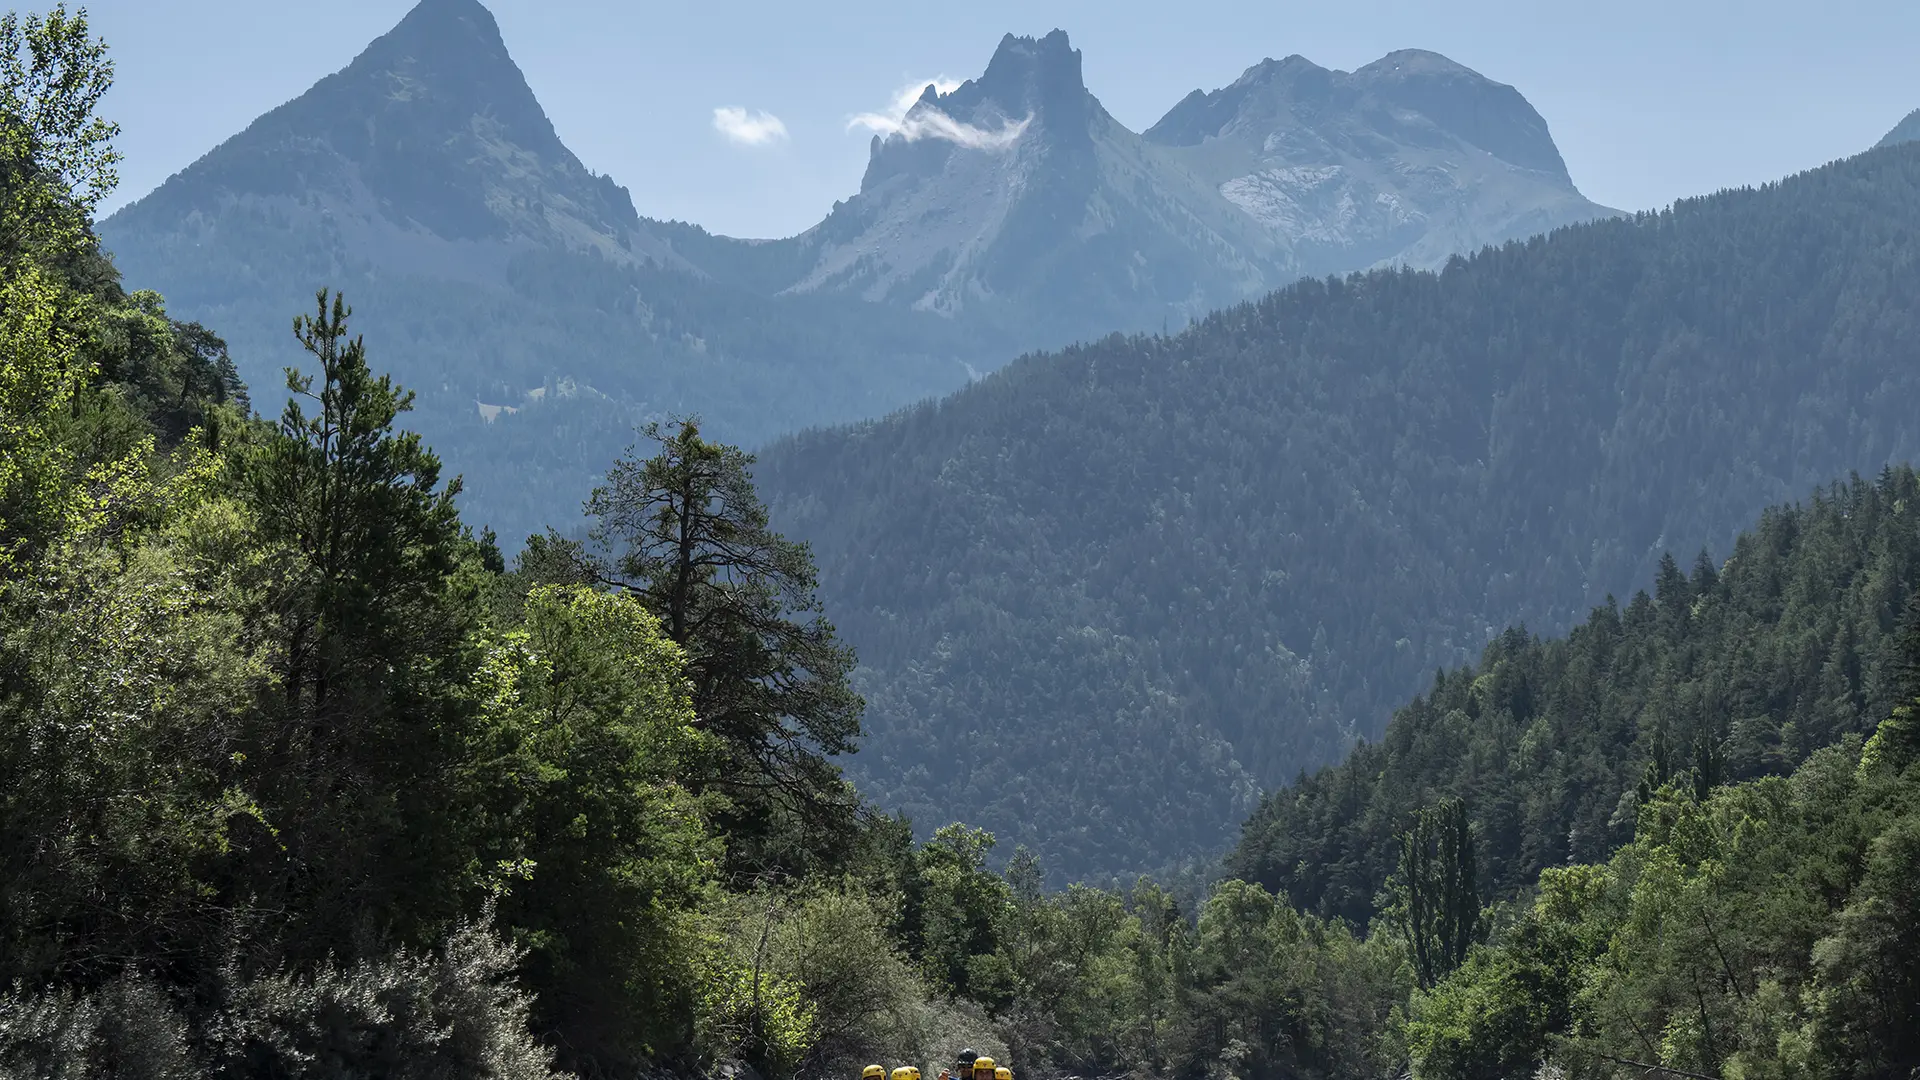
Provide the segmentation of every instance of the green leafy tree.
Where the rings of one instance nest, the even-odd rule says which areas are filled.
[[[1011,899],[1009,884],[986,866],[995,839],[983,830],[952,823],[939,829],[916,854],[921,900],[917,924],[922,967],[936,989],[994,1006],[1006,1005],[1011,988],[1003,977],[1004,965],[995,961]]]
[[[488,858],[500,890],[499,917],[531,948],[527,973],[537,992],[542,1027],[560,1034],[567,1063],[629,1068],[683,1042],[692,1017],[698,944],[688,913],[706,901],[720,846],[707,826],[707,807],[683,786],[711,741],[694,730],[679,648],[662,636],[657,620],[630,597],[573,586],[539,586],[526,598],[523,625],[491,640],[474,682],[482,713],[468,769],[487,818]]]
[[[1465,963],[1416,1001],[1407,1026],[1408,1050],[1420,1080],[1477,1080],[1481,1078],[1531,1076],[1551,1056],[1556,1037],[1570,1027],[1582,978],[1603,952],[1614,921],[1614,876],[1606,867],[1551,868],[1540,876],[1538,893],[1498,948],[1473,950]]]
[[[1477,884],[1477,860],[1472,827],[1463,801],[1448,800],[1417,813],[1411,827],[1401,835],[1401,866],[1390,888],[1392,899],[1387,915],[1408,945],[1420,986],[1427,990],[1462,963],[1481,930],[1481,910]]]
[[[6,118],[0,125],[0,261],[10,262],[28,253],[54,264],[65,262],[92,245],[89,230],[92,212],[117,184],[120,153],[111,145],[119,126],[97,115],[97,106],[112,84],[113,68],[104,43],[92,36],[84,11],[69,15],[63,3],[45,15],[20,16],[12,11],[0,17],[0,115]]]

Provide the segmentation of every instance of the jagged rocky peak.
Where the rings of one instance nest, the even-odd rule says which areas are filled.
[[[908,114],[910,119],[934,109],[952,118],[981,125],[987,131],[995,130],[997,120],[1060,132],[1082,128],[1094,103],[1083,82],[1081,53],[1071,47],[1066,32],[1056,29],[1041,38],[1004,35],[982,75],[943,95],[930,86]]]
[[[982,76],[971,87],[984,100],[990,101],[1011,112],[1020,111],[1062,119],[1083,113],[1089,96],[1084,84],[1081,52],[1071,47],[1067,33],[1056,28],[1042,38],[1018,37],[1009,33],[1001,41]],[[964,87],[953,96],[961,96]]]
[[[903,118],[900,130],[873,140],[869,166],[862,183],[862,192],[872,192],[896,177],[930,177],[942,173],[955,153],[1005,155],[1020,152],[1057,156],[1090,149],[1089,123],[1100,108],[1083,83],[1081,54],[1071,46],[1066,32],[1056,29],[1041,38],[1004,35],[982,75],[943,94],[930,84]]]

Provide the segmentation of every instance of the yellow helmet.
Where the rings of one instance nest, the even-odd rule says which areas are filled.
[[[862,1076],[862,1080],[886,1080],[887,1074],[885,1069],[881,1065],[873,1064],[865,1067]]]
[[[892,1069],[891,1080],[912,1080],[912,1069],[908,1067],[903,1066]]]
[[[996,1080],[1012,1080],[1012,1072],[1009,1067],[1001,1066],[995,1069],[995,1074]]]
[[[993,1074],[996,1066],[993,1058],[982,1056],[975,1059],[973,1066],[973,1071],[977,1074],[983,1072]]]

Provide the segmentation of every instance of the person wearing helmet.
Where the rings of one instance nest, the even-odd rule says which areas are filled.
[[[1013,1080],[1012,1072],[1009,1067],[1001,1066],[997,1066],[994,1073],[995,1080]]]
[[[901,1066],[893,1069],[891,1073],[891,1080],[913,1080],[912,1074],[913,1072],[912,1068],[907,1066]]]
[[[951,1071],[942,1069],[938,1080],[972,1080],[973,1067],[977,1059],[976,1053],[971,1049],[962,1049],[957,1056],[956,1067]]]
[[[887,1080],[887,1072],[881,1065],[873,1064],[865,1067],[863,1071],[862,1080]]]
[[[994,1080],[995,1076],[996,1063],[991,1057],[980,1056],[973,1062],[973,1080]]]

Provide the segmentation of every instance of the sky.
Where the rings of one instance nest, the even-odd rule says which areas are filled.
[[[1532,0],[1177,0],[978,0],[930,5],[873,0],[636,3],[632,0],[490,0],[507,44],[564,140],[589,167],[627,185],[642,216],[690,221],[730,236],[782,236],[806,229],[858,188],[874,114],[884,114],[903,88],[979,75],[1002,35],[1066,30],[1083,55],[1087,86],[1119,121],[1139,132],[1191,90],[1222,87],[1263,58],[1299,54],[1324,66],[1350,70],[1398,48],[1429,48],[1519,89],[1545,118],[1578,187],[1597,203],[1640,210],[1724,188],[1765,182],[1865,149],[1920,103],[1920,5],[1908,0]],[[142,195],[262,114],[339,68],[407,13],[412,0],[95,0],[84,5],[117,64],[117,82],[102,111],[122,125],[122,186],[113,206]]]

